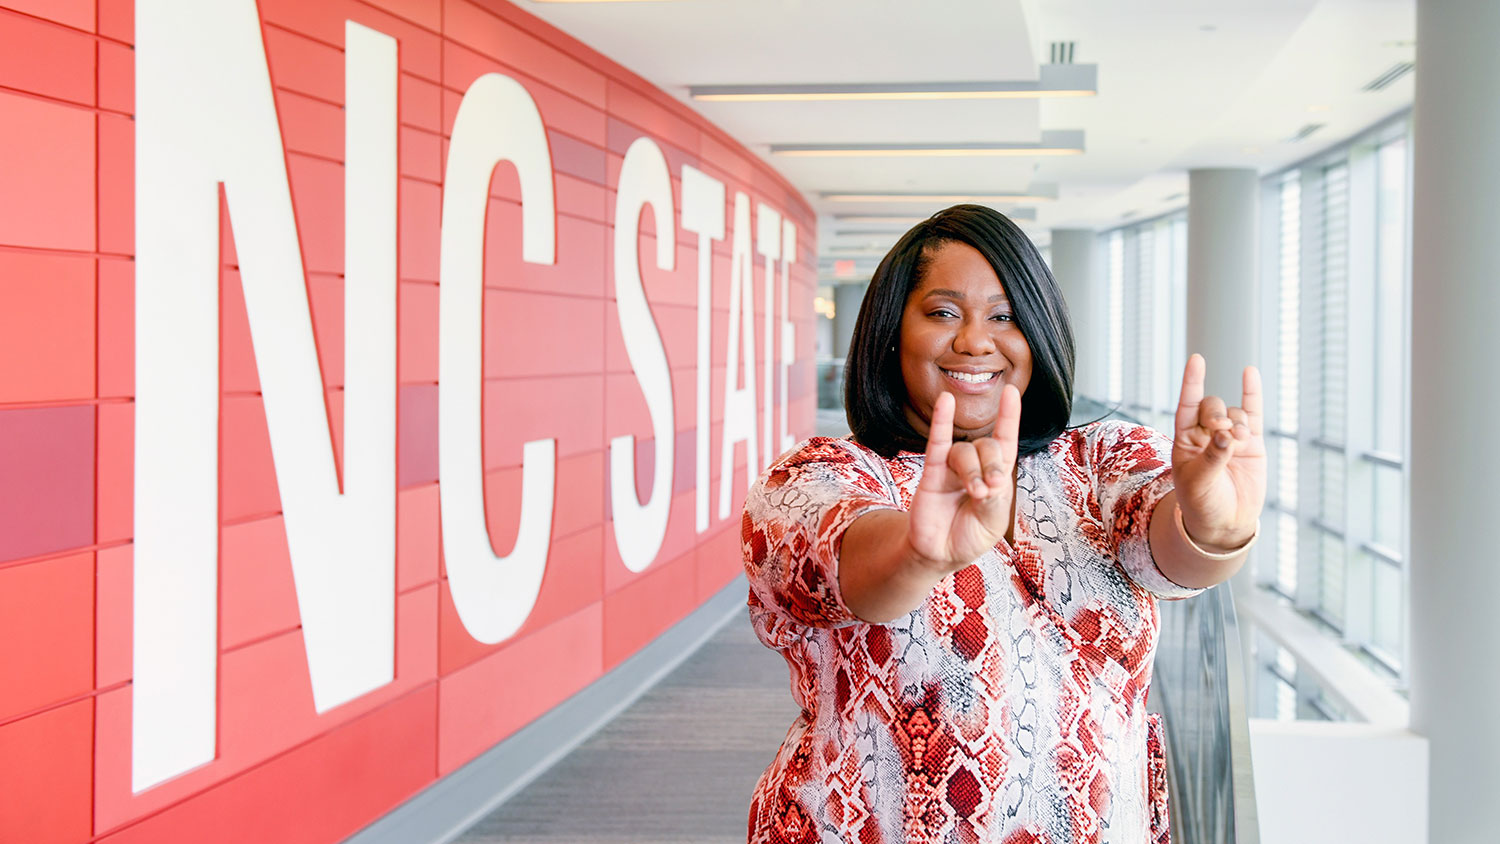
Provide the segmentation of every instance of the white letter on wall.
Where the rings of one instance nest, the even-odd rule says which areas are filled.
[[[477,641],[493,644],[519,630],[535,603],[548,556],[554,499],[555,439],[534,440],[523,444],[521,523],[513,550],[508,556],[497,556],[490,541],[485,514],[482,407],[483,389],[483,276],[485,223],[492,172],[502,160],[514,163],[520,180],[523,218],[522,260],[538,264],[554,264],[556,226],[551,161],[544,127],[534,101],[517,81],[491,72],[478,78],[464,95],[455,120],[445,172],[440,250],[439,467],[442,540],[451,594],[462,624]]]
[[[614,268],[618,318],[627,354],[643,394],[651,418],[655,448],[653,483],[646,502],[637,500],[633,434],[612,438],[610,446],[610,489],[615,540],[623,563],[630,571],[641,571],[652,563],[663,542],[669,518],[672,493],[675,435],[671,377],[667,359],[642,286],[638,252],[639,217],[644,206],[650,205],[654,216],[657,268],[669,271],[675,268],[675,215],[669,171],[660,148],[648,138],[640,137],[628,148],[619,178],[614,227]]]
[[[712,241],[724,239],[726,189],[723,183],[685,164],[682,171],[682,228],[698,235],[696,444],[695,483],[696,533],[703,533],[709,526],[709,450],[711,425],[709,412],[711,384]]]
[[[729,324],[721,444],[721,473],[718,516],[720,520],[728,518],[730,511],[730,493],[734,465],[733,456],[735,443],[745,441],[748,482],[752,484],[758,475],[760,463],[757,450],[753,302],[753,259],[751,251],[750,215],[748,196],[736,191],[734,205],[734,224],[732,239]],[[743,358],[744,378],[743,387],[738,386],[741,360]]]
[[[394,39],[356,25],[347,28],[347,246],[346,355],[345,491],[340,493],[280,132],[254,0],[140,0],[136,6],[137,61],[136,168],[136,400],[132,788],[138,792],[214,759],[217,651],[219,259],[218,185],[223,184],[232,219],[293,570],[316,709],[321,713],[391,681],[394,661],[395,351],[396,51]]]
[[[797,258],[797,228],[790,220],[784,220],[782,229],[781,252],[782,268],[780,290],[780,311],[782,316],[780,324],[781,352],[779,367],[781,404],[779,413],[781,434],[778,443],[778,450],[783,452],[796,444],[789,426],[789,371],[795,357],[795,327],[789,316],[789,280],[790,270]]]
[[[775,395],[773,391],[774,366],[773,353],[775,288],[775,263],[782,256],[780,239],[782,224],[781,214],[766,205],[757,203],[757,250],[765,259],[764,284],[763,341],[762,346],[763,352],[762,367],[763,372],[761,438],[761,456],[767,466],[778,451],[774,446],[772,420]]]

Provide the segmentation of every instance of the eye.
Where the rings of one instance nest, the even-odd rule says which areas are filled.
[[[957,316],[954,312],[946,308],[940,308],[929,312],[928,316],[935,317],[953,318]]]
[[[991,319],[1006,322],[1014,322],[1013,314],[1008,313],[995,314]]]

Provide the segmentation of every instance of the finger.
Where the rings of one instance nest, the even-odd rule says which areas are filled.
[[[1019,426],[1022,410],[1021,392],[1013,385],[1007,384],[1003,387],[999,408],[999,415],[992,436],[1001,448],[1003,462],[1001,468],[1003,478],[1009,478],[1014,468],[1018,450]]]
[[[1243,408],[1237,407],[1231,407],[1226,410],[1227,415],[1233,425],[1230,432],[1236,439],[1242,442],[1248,440],[1251,434],[1247,412]]]
[[[1228,418],[1224,401],[1216,396],[1209,396],[1200,401],[1198,415],[1198,425],[1211,434],[1221,430],[1226,431],[1232,427],[1232,423]]]
[[[1199,405],[1203,399],[1206,364],[1202,356],[1195,353],[1188,360],[1184,371],[1178,407],[1175,418],[1175,426],[1178,433],[1182,433],[1196,426],[1199,413]]]
[[[1204,459],[1210,467],[1221,467],[1231,460],[1236,450],[1237,442],[1231,432],[1227,430],[1213,432],[1208,447],[1203,450]]]
[[[1006,461],[1003,447],[1000,442],[992,437],[988,437],[975,441],[984,481],[993,491],[998,488],[1002,488],[1007,478]]]
[[[1259,436],[1263,433],[1263,396],[1261,378],[1259,371],[1255,366],[1247,366],[1243,372],[1242,381],[1242,387],[1243,393],[1242,404],[1248,418],[1248,425],[1251,434]]]
[[[934,405],[929,426],[925,465],[929,467],[941,467],[946,466],[949,451],[952,445],[952,427],[955,411],[955,400],[952,394],[946,392],[939,395]]]
[[[975,499],[982,499],[988,496],[989,489],[983,479],[980,459],[975,445],[970,442],[958,442],[953,444],[948,454],[948,468],[954,475],[965,492]]]

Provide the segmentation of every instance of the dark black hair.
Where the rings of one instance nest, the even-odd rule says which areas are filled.
[[[1063,294],[1032,242],[1009,218],[988,207],[964,204],[942,210],[909,230],[880,262],[862,302],[847,355],[844,384],[847,419],[856,441],[890,459],[900,450],[924,451],[927,440],[910,425],[905,412],[907,393],[900,365],[900,327],[908,297],[917,287],[936,248],[947,242],[965,243],[977,250],[988,262],[1000,280],[1012,308],[1013,317],[1031,349],[1032,370],[1024,396],[1019,431],[1019,455],[1042,451],[1067,428],[1072,404],[1075,351],[1074,339]]]

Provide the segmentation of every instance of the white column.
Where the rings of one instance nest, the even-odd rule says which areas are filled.
[[[868,287],[868,283],[853,283],[834,286],[835,302],[833,357],[840,359],[847,357],[854,328],[865,293]]]
[[[1107,391],[1106,359],[1108,351],[1107,316],[1107,292],[1104,285],[1101,250],[1097,248],[1098,234],[1087,229],[1054,229],[1051,233],[1051,270],[1061,289],[1068,308],[1076,344],[1074,394],[1104,401]]]
[[[1256,278],[1259,179],[1254,169],[1198,169],[1190,171],[1188,226],[1187,353],[1201,353],[1207,361],[1206,394],[1221,396],[1229,406],[1239,405],[1242,394],[1241,370],[1248,364],[1260,365],[1256,333],[1258,309]]]
[[[1500,77],[1500,3],[1418,0],[1417,11],[1418,51],[1414,129],[1410,489],[1411,725],[1430,741],[1429,841],[1458,843],[1493,841],[1500,822],[1500,661],[1496,653],[1496,595],[1500,595],[1500,567],[1495,559],[1496,479],[1500,477],[1500,452],[1484,431],[1500,416],[1500,393],[1496,393],[1495,361],[1500,358],[1495,272],[1500,265],[1500,241],[1493,222],[1500,209],[1500,168],[1495,167],[1495,150],[1500,148],[1500,109],[1489,81]]]

